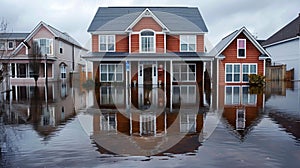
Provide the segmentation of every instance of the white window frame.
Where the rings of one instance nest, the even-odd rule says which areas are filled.
[[[224,99],[225,105],[251,105],[256,106],[257,102],[257,94],[250,94],[249,92],[245,93],[244,92],[243,88],[248,88],[249,90],[249,86],[244,86],[246,85],[240,86],[234,85],[236,86],[225,86],[225,94]],[[227,92],[227,88],[231,88],[231,92],[230,97],[228,97]],[[238,88],[238,95],[235,96],[234,92],[234,88]],[[235,98],[238,98],[238,101],[235,101]],[[246,96],[246,100],[245,98]],[[230,99],[227,99],[228,98]]]
[[[174,95],[173,98],[173,102],[177,102],[174,99],[176,99],[176,98],[181,100],[180,104],[193,104],[197,102],[197,95],[196,86],[194,85],[175,85],[177,86],[173,86],[173,92],[172,94]],[[177,88],[179,89],[179,95],[177,95],[177,98],[174,92],[176,87]],[[183,88],[186,88],[186,92],[183,92]]]
[[[45,38],[37,38],[39,39],[35,39],[33,40],[37,42],[39,47],[40,47],[41,52],[44,56],[46,54],[49,55],[53,55],[53,48],[54,50],[53,43],[53,39]],[[43,50],[41,46],[41,40],[45,40],[46,42],[45,48],[45,53]],[[49,52],[46,52],[48,49],[46,48],[50,48],[49,49]]]
[[[100,64],[99,67],[99,72],[100,70],[99,76],[100,74],[99,78],[100,82],[123,82],[124,78],[124,68],[123,64]],[[109,66],[114,66],[114,72],[109,72]],[[122,74],[122,78],[121,80],[117,80],[117,74]],[[102,72],[101,69],[102,66],[106,66],[106,72]],[[101,76],[102,74],[106,74],[106,80],[102,80]],[[117,72],[117,67],[120,66],[121,66],[122,72]],[[113,74],[113,78],[114,78],[113,80],[109,80],[109,74]]]
[[[5,41],[0,41],[0,50],[5,50],[6,49],[6,45]]]
[[[63,42],[61,41],[59,41],[59,53],[62,54],[64,53],[63,49],[64,50],[63,46]]]
[[[60,67],[60,77],[61,79],[65,79],[67,78],[67,69],[66,65],[63,65],[63,63]],[[63,78],[62,75],[62,74],[66,74],[64,76],[66,77]]]
[[[98,40],[99,40],[99,44],[98,48],[99,46],[99,51],[102,52],[115,52],[116,50],[116,39],[115,35],[99,35]],[[113,43],[111,43],[109,41],[109,37],[113,37]],[[105,45],[105,50],[101,50],[101,44]],[[102,44],[101,37],[104,37],[105,38],[105,42],[103,43]],[[113,44],[113,50],[111,50],[109,49],[109,45],[112,45]]]
[[[237,39],[237,58],[240,58],[245,59],[247,54],[246,53],[246,39]],[[239,56],[239,41],[244,41],[244,45],[245,49],[244,47],[245,53],[244,51],[245,56],[241,56],[243,57]]]
[[[100,125],[100,129],[101,131],[105,131],[115,133],[117,133],[117,117],[116,113],[108,113],[106,114],[102,114],[100,117],[100,121],[101,121]],[[113,119],[114,117],[114,121]]]
[[[179,64],[175,63],[174,62],[172,69],[173,67],[173,78],[174,78],[173,81],[178,82],[196,82],[197,72],[197,68],[195,63],[182,64],[178,63]],[[187,79],[186,80],[182,80],[182,69],[181,67],[183,66],[187,66],[187,72],[184,72],[187,77]],[[194,65],[195,67],[195,72],[192,72],[190,68],[189,67],[190,65]],[[191,74],[194,73],[194,79],[192,80],[188,79],[190,78],[189,75]],[[178,66],[179,70],[179,72],[174,72],[175,66]],[[175,75],[174,74],[178,74],[179,79],[175,78],[174,77]]]
[[[244,81],[244,79],[243,75],[247,74],[248,75],[253,74],[257,74],[258,72],[258,64],[256,63],[243,63],[241,68],[241,72],[242,76],[240,77],[243,79],[241,79],[243,83],[249,83],[249,79],[248,77],[248,81]],[[244,65],[248,65],[248,69],[247,73],[244,73],[244,68],[243,67]],[[255,65],[255,73],[251,73],[251,66],[254,65]]]
[[[242,109],[236,109],[236,130],[244,130],[246,125],[246,109],[244,108]],[[239,114],[242,114],[242,116],[240,119]]]
[[[197,36],[195,35],[180,35],[180,52],[196,52],[197,50]],[[185,44],[187,45],[187,49],[185,50],[182,49],[182,45]],[[194,45],[195,45],[195,49],[194,50],[190,50],[190,45]],[[190,38],[192,37],[195,39],[192,43],[190,39]],[[186,38],[187,39],[186,42],[184,42],[186,41],[182,39]],[[194,41],[194,44],[193,43]]]
[[[189,114],[181,113],[180,116],[180,132],[183,133],[195,133],[197,128],[197,115],[195,114]]]
[[[14,41],[9,41],[8,40],[7,45],[8,50],[13,50],[15,46],[15,45]],[[12,43],[12,47],[8,47],[11,46],[8,44]]]
[[[124,89],[121,87],[107,86],[104,86],[100,87],[100,104],[103,105],[123,105],[125,104],[124,99]],[[107,94],[103,94],[102,90],[103,91],[107,92],[105,93]]]
[[[145,29],[141,31],[140,30],[139,39],[140,43],[139,41],[139,47],[140,53],[155,53],[156,51],[156,35],[155,31],[154,31],[150,29]],[[143,40],[141,39],[145,38],[149,39],[147,38],[153,38],[153,51],[149,50],[147,51],[143,51]],[[144,32],[148,32],[146,31],[153,32],[153,36],[142,36],[143,31]]]
[[[241,81],[241,64],[239,63],[226,63],[225,66],[225,83],[240,83]],[[232,70],[231,75],[232,75],[232,79],[231,81],[227,81],[227,65],[231,65],[232,66]],[[235,65],[239,65],[240,72],[238,73],[234,71],[234,67]],[[234,76],[235,74],[239,74],[239,81],[234,81]]]

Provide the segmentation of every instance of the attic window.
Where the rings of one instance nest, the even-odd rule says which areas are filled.
[[[150,16],[150,13],[148,9],[147,12],[146,10],[144,15],[146,16]]]
[[[237,57],[240,58],[246,58],[246,39],[238,39],[237,42]]]

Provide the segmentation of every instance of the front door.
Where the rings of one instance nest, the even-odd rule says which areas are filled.
[[[144,65],[144,70],[143,68],[144,71],[144,75],[143,73],[144,79],[144,84],[149,84],[147,85],[152,84],[152,73],[153,69],[152,71],[152,65]]]
[[[140,62],[138,68],[138,84],[141,85],[145,84],[148,85],[156,85],[158,80],[157,75],[157,62],[151,61],[153,62],[148,61],[150,62]]]

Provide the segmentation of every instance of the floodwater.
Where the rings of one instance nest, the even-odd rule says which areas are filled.
[[[271,82],[267,84],[265,88],[248,88],[248,86],[228,86],[209,91],[195,85],[186,85],[161,87],[144,86],[128,88],[121,86],[107,86],[95,87],[91,85],[80,84],[71,86],[67,83],[50,83],[47,88],[43,86],[12,86],[12,91],[1,104],[0,132],[1,162],[1,167],[145,167],[298,167],[300,163],[300,83]]]

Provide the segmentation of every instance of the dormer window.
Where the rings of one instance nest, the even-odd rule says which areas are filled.
[[[14,41],[8,41],[8,50],[12,50],[14,47]]]
[[[115,50],[115,36],[113,35],[100,35],[99,38],[99,51],[102,52],[114,52]]]
[[[183,52],[195,52],[196,50],[196,35],[180,35],[180,51]]]
[[[246,58],[246,39],[238,39],[237,42],[237,57],[240,58]]]
[[[141,52],[153,52],[155,51],[155,47],[154,32],[150,31],[145,31],[141,32]]]

